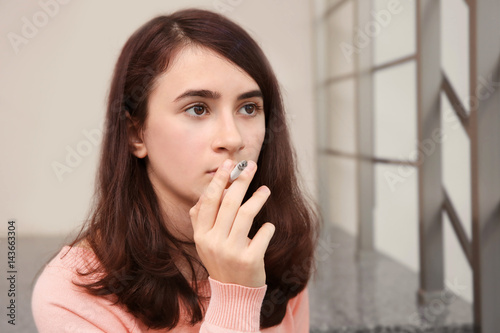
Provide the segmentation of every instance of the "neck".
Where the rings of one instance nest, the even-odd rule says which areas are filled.
[[[177,239],[184,242],[193,242],[193,230],[190,217],[189,216],[189,212],[173,206],[168,205],[163,201],[160,203],[163,213],[163,215],[167,230]],[[179,270],[188,281],[193,281],[193,274],[187,258],[180,254],[176,254],[174,260],[175,264]],[[178,249],[178,253],[182,250],[197,260],[201,261],[194,244],[180,244],[177,246],[171,242],[170,245]],[[197,280],[206,280],[208,275],[204,268],[194,260],[191,260],[194,267]]]

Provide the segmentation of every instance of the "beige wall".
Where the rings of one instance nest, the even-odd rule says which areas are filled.
[[[315,150],[311,27],[310,2],[298,0],[251,1],[247,0],[149,1],[120,1],[43,0],[19,2],[0,1],[0,115],[0,137],[2,157],[0,167],[0,220],[4,222],[0,230],[0,237],[7,235],[6,221],[11,217],[17,220],[18,237],[37,235],[65,235],[76,230],[87,212],[92,193],[107,92],[114,64],[124,43],[133,31],[154,16],[191,6],[221,12],[242,25],[259,43],[268,57],[282,86],[293,138],[299,158],[299,165],[309,191],[315,196]],[[65,165],[72,170],[58,177],[52,166],[56,162]],[[9,39],[9,33],[28,37],[14,48]],[[24,27],[34,23],[38,24],[37,31]],[[67,157],[75,150],[80,157]]]

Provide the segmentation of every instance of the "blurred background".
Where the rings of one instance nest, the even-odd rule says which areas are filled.
[[[500,306],[498,257],[500,250],[499,204],[500,200],[499,112],[500,108],[498,62],[500,51],[500,4],[495,0],[286,0],[107,1],[47,0],[19,2],[0,0],[0,135],[2,159],[0,166],[0,249],[2,274],[7,275],[7,236],[9,221],[15,220],[18,297],[17,326],[8,325],[4,317],[0,323],[1,332],[35,332],[28,304],[36,273],[57,250],[78,231],[89,209],[97,165],[107,95],[114,65],[124,43],[137,28],[155,16],[190,7],[212,10],[227,16],[248,31],[266,53],[280,83],[304,187],[320,205],[325,226],[319,246],[317,279],[311,282],[311,330],[327,332],[421,330],[468,332],[495,332],[500,323],[493,310]],[[8,305],[6,278],[0,281],[0,301]]]

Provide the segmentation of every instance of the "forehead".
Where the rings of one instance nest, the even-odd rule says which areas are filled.
[[[172,58],[166,71],[159,76],[156,81],[155,88],[169,88],[169,91],[175,91],[198,88],[208,89],[212,89],[229,93],[236,91],[255,89],[259,89],[258,85],[252,77],[242,69],[221,55],[214,51],[205,47],[192,45],[194,46],[186,46],[177,51]]]

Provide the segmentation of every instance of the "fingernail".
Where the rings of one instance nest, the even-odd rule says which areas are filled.
[[[222,166],[223,169],[229,170],[232,165],[232,160],[228,159],[225,161],[224,162]]]
[[[265,194],[269,194],[270,193],[270,189],[266,186],[263,186],[261,187],[257,190]]]
[[[247,171],[248,172],[253,171],[256,167],[256,163],[252,161],[251,163],[249,160],[247,167],[245,168]]]

